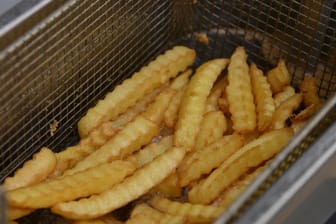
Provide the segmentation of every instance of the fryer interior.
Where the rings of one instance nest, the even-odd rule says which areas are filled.
[[[47,146],[58,152],[69,145],[75,144],[78,140],[76,124],[86,111],[116,85],[127,78],[157,55],[173,45],[182,44],[194,48],[197,52],[196,66],[208,59],[219,57],[228,57],[238,45],[244,46],[249,56],[247,61],[255,63],[264,70],[270,69],[281,58],[285,60],[292,75],[294,86],[298,87],[306,74],[317,77],[320,97],[328,98],[332,96],[336,88],[336,1],[292,0],[294,1],[240,0],[229,1],[221,0],[171,0],[88,1],[68,0],[55,3],[47,3],[24,21],[1,33],[0,38],[0,125],[0,181],[12,173],[43,146]],[[205,45],[197,41],[195,35],[201,33],[207,34],[210,45]],[[58,124],[57,130],[51,135],[50,126],[56,120]],[[28,223],[38,223],[37,219],[23,219]],[[297,158],[309,147],[308,143],[302,149]],[[323,130],[334,121],[326,122]]]

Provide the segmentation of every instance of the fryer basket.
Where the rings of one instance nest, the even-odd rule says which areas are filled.
[[[249,62],[254,62],[263,69],[267,70],[274,66],[280,58],[284,58],[293,77],[292,84],[298,87],[306,74],[317,77],[320,96],[329,100],[327,104],[306,127],[276,159],[271,165],[230,209],[224,216],[224,221],[236,221],[288,172],[292,172],[291,168],[311,147],[333,125],[336,118],[335,112],[336,68],[336,1],[332,0],[234,0],[230,1],[220,0],[119,0],[115,1],[65,0],[56,1],[44,0],[20,2],[15,8],[0,16],[0,181],[11,174],[43,146],[48,146],[57,152],[78,141],[76,124],[86,111],[115,86],[128,77],[157,55],[173,45],[183,44],[197,50],[196,66],[210,58],[229,57],[235,48],[240,45],[246,47]],[[200,33],[206,34],[209,39],[209,46],[198,42],[195,35]],[[55,132],[50,131],[51,124],[58,124]]]

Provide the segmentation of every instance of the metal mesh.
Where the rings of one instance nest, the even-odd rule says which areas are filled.
[[[244,45],[249,56],[249,62],[254,62],[264,70],[270,69],[281,58],[285,59],[293,77],[293,85],[298,86],[307,74],[317,77],[320,95],[326,98],[330,97],[336,89],[336,1],[298,0],[284,1],[268,0],[192,0],[162,0],[152,1],[148,0],[108,1],[71,0],[67,1],[53,1],[0,37],[0,181],[10,174],[42,146],[47,146],[57,151],[77,141],[76,124],[85,112],[117,84],[128,77],[155,56],[170,46],[177,44],[184,44],[197,49],[197,64],[216,57],[228,57],[238,45]],[[198,42],[194,35],[198,33],[205,33],[209,38],[209,46]],[[50,125],[54,120],[58,122],[59,126],[53,137],[50,133]],[[285,159],[286,169],[279,168],[278,172],[285,172],[294,159],[289,162]],[[293,150],[296,159],[308,148],[309,144],[298,153]],[[323,130],[327,127],[331,123],[323,123]],[[301,143],[309,142],[309,137]],[[278,178],[281,174],[271,176]]]

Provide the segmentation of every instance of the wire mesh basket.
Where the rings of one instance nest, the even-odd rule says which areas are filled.
[[[227,216],[227,220],[235,221],[284,174],[335,121],[335,104],[332,96],[336,89],[336,1],[302,0],[281,1],[273,0],[235,0],[231,1],[219,0],[159,0],[155,1],[145,0],[112,1],[63,0],[59,1],[42,1],[27,10],[18,17],[2,25],[0,33],[0,180],[2,181],[44,145],[58,151],[78,140],[76,125],[85,112],[117,84],[169,47],[178,44],[184,44],[197,50],[197,65],[208,59],[219,57],[229,57],[235,48],[240,45],[244,46],[249,56],[248,61],[257,63],[262,69],[267,70],[274,66],[280,58],[284,58],[293,77],[292,84],[298,86],[306,74],[317,77],[320,96],[326,99],[332,98],[307,127],[277,158],[271,166],[236,206]],[[198,42],[196,37],[198,33],[206,34],[210,40],[208,46]],[[0,21],[6,21],[14,14],[15,10],[1,16]],[[52,124],[59,124],[55,133],[49,133]]]

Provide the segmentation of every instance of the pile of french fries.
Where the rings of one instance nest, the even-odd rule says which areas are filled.
[[[183,46],[176,46],[161,55],[110,92],[79,121],[78,128],[81,139],[77,145],[68,147],[57,154],[44,147],[28,161],[11,177],[6,178],[3,184],[8,200],[8,220],[12,222],[40,208],[49,208],[52,212],[79,223],[211,223],[233,202],[269,163],[274,156],[288,143],[291,138],[319,108],[322,102],[317,93],[317,87],[313,77],[306,77],[297,92],[291,85],[291,76],[288,72],[284,61],[280,60],[276,67],[264,74],[255,64],[248,65],[246,52],[243,47],[237,47],[230,58],[219,58],[208,61],[199,66],[194,72],[188,68],[194,64],[196,51]],[[134,206],[127,220],[120,221],[110,213],[132,202]]]

